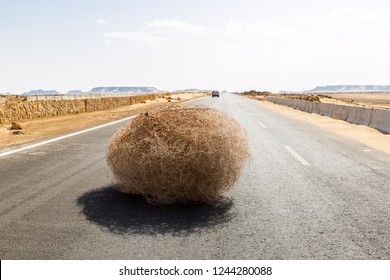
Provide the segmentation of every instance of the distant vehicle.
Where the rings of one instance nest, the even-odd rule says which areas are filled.
[[[212,97],[219,97],[219,91],[212,91]]]

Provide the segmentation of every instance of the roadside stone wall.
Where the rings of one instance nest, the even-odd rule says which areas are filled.
[[[8,124],[15,121],[21,121],[42,118],[90,112],[113,109],[114,108],[136,104],[147,100],[151,100],[169,95],[165,93],[163,94],[150,94],[130,96],[96,98],[92,98],[68,100],[36,100],[28,101],[26,96],[1,96],[0,103],[0,124]]]

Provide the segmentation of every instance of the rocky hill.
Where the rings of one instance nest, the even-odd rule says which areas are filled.
[[[334,92],[390,92],[390,85],[333,85],[329,86],[318,86],[315,88],[311,90],[305,91],[307,93],[319,93],[324,92],[322,93],[329,92],[327,93]]]
[[[68,94],[82,94],[84,93],[80,90],[71,90],[66,93]]]
[[[159,92],[161,91],[154,87],[96,87],[92,89],[89,92],[93,94],[104,93],[150,93],[155,92],[153,93]]]
[[[40,89],[36,90],[32,90],[26,93],[23,93],[23,95],[54,95],[61,94],[58,91],[54,90],[45,90]]]
[[[174,93],[189,92],[195,92],[193,93],[200,92],[208,92],[211,90],[205,90],[195,89],[191,88],[193,89],[182,89],[173,91]]]

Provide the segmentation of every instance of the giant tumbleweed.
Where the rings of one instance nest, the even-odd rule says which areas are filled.
[[[112,139],[107,152],[107,160],[117,182],[117,188],[124,192],[143,195],[152,203],[163,204],[190,202],[212,202],[224,192],[231,188],[238,179],[249,156],[249,150],[246,132],[234,119],[216,109],[200,106],[175,105],[171,106],[160,106],[139,115],[117,132]]]

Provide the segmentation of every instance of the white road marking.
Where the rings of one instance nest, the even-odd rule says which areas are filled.
[[[132,117],[128,117],[115,121],[101,125],[90,128],[80,131],[65,135],[41,142],[16,149],[6,152],[0,154],[0,157],[2,157],[16,153],[23,151],[41,146],[47,144],[58,141],[78,135],[86,133],[95,130],[105,127],[109,126],[122,122],[135,118],[137,116],[130,116]]]
[[[259,125],[264,128],[267,128],[267,126],[263,123],[260,121],[258,121]],[[248,112],[249,115],[253,117],[255,116],[251,113],[249,112]]]
[[[287,145],[284,146],[287,151],[291,154],[300,162],[304,165],[307,166],[311,165],[297,153],[297,152]]]
[[[23,154],[34,155],[45,155],[45,153],[43,152],[26,152]]]
[[[363,152],[370,152],[372,151],[368,149],[364,149],[366,150],[363,150]]]
[[[267,126],[263,123],[260,121],[258,121],[259,125],[263,127],[263,128],[267,128]]]

